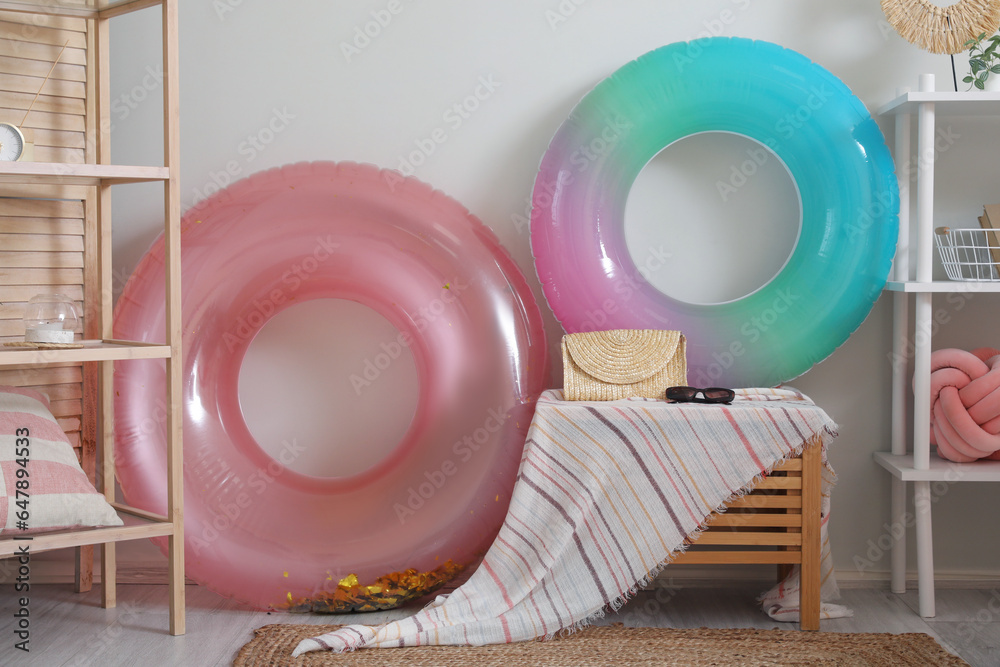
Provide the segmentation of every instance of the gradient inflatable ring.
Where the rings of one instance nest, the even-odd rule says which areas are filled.
[[[622,67],[588,93],[559,128],[541,162],[532,195],[531,241],[537,272],[549,304],[567,332],[624,328],[677,329],[687,334],[689,382],[699,386],[771,386],[797,377],[831,354],[862,324],[884,286],[895,249],[898,225],[898,186],[884,137],[862,103],[834,75],[795,52],[770,43],[734,38],[708,38],[659,48]],[[786,264],[770,282],[743,298],[720,304],[689,304],[669,297],[645,281],[626,247],[624,216],[629,189],[642,169],[659,151],[685,136],[708,131],[734,132],[762,143],[784,162],[800,194],[802,218],[798,240]]]
[[[490,230],[454,200],[420,182],[369,166],[349,163],[302,163],[259,173],[233,184],[186,214],[182,222],[184,357],[185,546],[187,575],[219,593],[262,608],[338,610],[330,601],[345,586],[377,597],[376,580],[385,576],[416,594],[473,561],[490,546],[504,518],[534,404],[547,376],[547,354],[541,315],[523,275]],[[238,381],[242,360],[254,336],[270,318],[292,304],[319,298],[349,299],[371,307],[394,324],[413,353],[419,384],[418,410],[403,439],[392,452],[369,469],[352,476],[325,479],[296,473],[267,454],[250,435],[239,406]],[[166,511],[165,430],[150,406],[163,406],[163,362],[129,361],[116,366],[116,452],[120,485],[128,502],[151,511]],[[163,338],[163,238],[144,255],[123,291],[115,316],[116,336],[152,342]]]

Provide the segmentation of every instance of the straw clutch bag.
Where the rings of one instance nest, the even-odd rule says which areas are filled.
[[[562,337],[562,352],[564,371],[564,400],[613,400],[630,397],[661,398],[667,387],[687,385],[686,370],[685,337],[678,331],[624,329],[570,334]]]

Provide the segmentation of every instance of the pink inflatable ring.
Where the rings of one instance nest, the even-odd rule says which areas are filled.
[[[504,518],[534,405],[547,376],[547,350],[540,312],[526,280],[490,230],[454,200],[416,180],[354,163],[301,163],[259,173],[228,187],[185,215],[182,224],[184,367],[185,546],[187,575],[215,591],[260,608],[343,610],[330,602],[341,592],[366,592],[383,603],[354,608],[387,607],[428,591],[473,561],[490,546]],[[349,299],[369,306],[393,323],[413,354],[419,382],[418,409],[401,443],[384,459],[353,477],[321,478],[295,472],[267,454],[250,435],[239,405],[238,376],[247,347],[266,321],[292,304],[319,298]],[[166,506],[164,426],[150,408],[163,405],[163,361],[130,361],[116,366],[116,452],[121,489],[129,503],[162,514]],[[142,258],[119,300],[114,320],[117,337],[155,342],[164,336],[162,237]],[[420,317],[430,304],[441,304],[434,318]]]

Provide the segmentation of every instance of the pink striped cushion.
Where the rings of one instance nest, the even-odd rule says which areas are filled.
[[[48,399],[35,390],[0,385],[0,534],[9,535],[28,534],[68,527],[122,525],[121,519],[89,481],[81,468],[71,445],[50,410]]]

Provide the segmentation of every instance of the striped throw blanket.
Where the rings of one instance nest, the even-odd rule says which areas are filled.
[[[530,640],[581,626],[610,609],[617,609],[639,588],[646,585],[684,546],[685,538],[698,533],[711,513],[748,490],[776,465],[800,453],[805,443],[816,436],[825,444],[837,434],[834,422],[805,396],[791,389],[745,389],[731,405],[673,404],[651,399],[631,399],[607,402],[564,402],[558,389],[545,392],[540,398],[528,435],[508,514],[496,540],[471,578],[448,596],[440,595],[414,616],[375,627],[354,625],[301,642],[292,655],[326,649],[341,652],[366,647],[394,647],[432,644],[479,645]],[[762,597],[767,611],[780,620],[797,620],[797,579],[793,577]],[[824,593],[835,591],[825,533]],[[824,617],[843,615],[835,606],[824,605]]]

